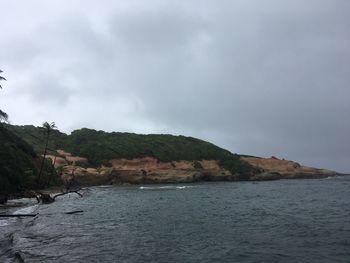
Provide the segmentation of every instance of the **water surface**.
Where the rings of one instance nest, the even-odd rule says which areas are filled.
[[[19,253],[26,262],[322,262],[350,262],[350,177],[338,177],[333,179],[307,180],[286,180],[263,182],[231,182],[178,185],[150,185],[123,187],[96,187],[86,190],[83,198],[73,195],[61,197],[54,204],[27,207],[28,211],[40,213],[35,219],[26,218],[22,219],[0,220],[0,234],[3,238],[1,242],[0,261],[14,262],[14,253]],[[67,215],[63,213],[76,210],[85,210],[80,214]]]

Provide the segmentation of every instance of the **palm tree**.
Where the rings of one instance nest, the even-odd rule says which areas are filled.
[[[1,110],[0,111],[0,123],[4,121],[5,122],[9,121],[8,120],[8,114],[4,112]]]
[[[46,135],[46,139],[44,151],[43,158],[41,163],[40,172],[39,170],[38,181],[40,187],[40,183],[43,167],[44,167],[44,163],[46,159],[46,156],[48,148],[49,140],[51,132],[56,128],[57,128],[54,122],[48,123],[49,122],[44,122],[42,126],[44,128]]]
[[[6,113],[1,110],[0,111],[0,122],[6,121],[5,122],[8,120],[8,116],[7,113]],[[6,82],[6,79],[2,76],[0,75],[0,82],[1,80],[5,80]],[[3,72],[4,71],[0,70],[0,74]],[[0,89],[2,89],[2,87],[0,84]]]
[[[6,79],[2,76],[0,75],[0,80],[5,80],[6,82]],[[0,74],[4,72],[2,70],[1,71],[0,69]],[[0,84],[0,89],[2,89],[2,86]]]

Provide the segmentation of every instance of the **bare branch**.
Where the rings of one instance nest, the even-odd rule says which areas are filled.
[[[76,190],[73,190],[62,193],[57,194],[53,196],[54,201],[57,197],[71,193],[75,193],[81,197],[82,197],[84,196],[80,193],[78,191],[82,190],[80,189]]]

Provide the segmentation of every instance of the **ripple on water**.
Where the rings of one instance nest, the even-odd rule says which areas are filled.
[[[151,185],[122,187],[92,188],[84,198],[63,197],[52,204],[36,208],[39,215],[31,224],[26,223],[26,227],[14,235],[14,251],[20,251],[27,262],[59,262],[113,262],[117,260],[123,262],[305,262],[347,262],[350,257],[349,243],[350,239],[350,198],[347,185],[341,180],[336,180],[298,180],[266,182],[255,184],[247,182],[180,185]],[[82,214],[68,215],[63,213],[75,210],[84,210]]]

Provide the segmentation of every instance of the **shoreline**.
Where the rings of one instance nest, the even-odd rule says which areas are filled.
[[[287,177],[282,176],[271,178],[269,177],[250,180],[210,180],[188,181],[165,181],[159,182],[155,181],[133,182],[108,183],[96,184],[87,184],[77,185],[76,189],[82,189],[80,190],[88,189],[92,187],[118,187],[129,186],[158,185],[167,184],[171,185],[188,184],[204,183],[227,182],[261,182],[268,181],[291,180],[295,180],[300,179],[304,180],[313,179],[327,179],[339,177],[350,177],[350,174],[337,173],[337,174],[328,176],[324,175],[314,175],[310,177],[310,175],[305,176]],[[7,195],[8,201],[4,204],[0,204],[0,209],[7,206],[9,201],[17,200],[18,201],[22,199],[28,199],[32,200],[36,197],[31,197],[25,196],[25,192],[14,192],[16,193],[4,194],[0,194],[0,196]],[[24,190],[29,192],[31,191],[35,192],[37,191],[41,193],[52,195],[58,194],[62,193],[62,189],[65,187],[60,186],[52,186],[47,188],[36,190],[32,189]]]

